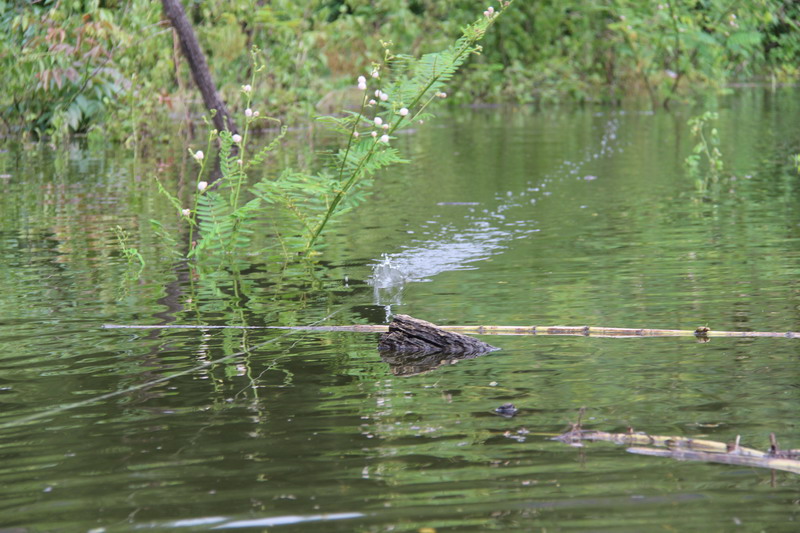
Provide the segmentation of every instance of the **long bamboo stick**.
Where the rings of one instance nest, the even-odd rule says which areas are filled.
[[[520,335],[539,336],[544,335],[579,336],[614,338],[651,337],[696,337],[700,338],[721,337],[766,337],[800,339],[800,332],[746,331],[718,331],[703,327],[691,330],[635,328],[623,328],[580,326],[508,326],[490,325],[486,326],[452,325],[453,326],[437,326],[444,331],[478,335]],[[330,326],[267,326],[201,325],[168,324],[164,325],[137,325],[103,324],[102,329],[198,329],[202,330],[221,329],[266,329],[331,332],[336,331],[370,333],[380,333],[389,331],[389,325],[352,325]]]

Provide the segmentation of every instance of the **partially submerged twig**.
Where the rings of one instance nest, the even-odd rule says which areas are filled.
[[[688,460],[764,468],[800,474],[800,461],[793,459],[787,459],[769,456],[757,457],[746,455],[738,455],[734,452],[724,453],[704,452],[691,450],[677,449],[664,450],[641,447],[632,447],[627,449],[628,452],[637,454],[672,458],[678,460]]]
[[[582,429],[580,421],[583,411],[583,407],[579,413],[579,421],[571,425],[570,429],[552,439],[574,446],[582,446],[583,441],[605,441],[628,446],[626,451],[637,454],[672,458],[678,460],[688,460],[748,466],[784,471],[800,474],[800,450],[779,450],[774,433],[770,435],[771,446],[768,452],[740,446],[738,435],[734,443],[726,443],[715,441],[675,436],[661,436],[635,432],[631,429],[626,433],[611,433],[600,431]]]

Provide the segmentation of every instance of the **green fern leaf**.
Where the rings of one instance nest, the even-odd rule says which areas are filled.
[[[260,149],[255,155],[251,157],[249,161],[245,166],[245,171],[255,165],[259,165],[263,163],[271,152],[280,146],[280,142],[285,136],[288,130],[287,126],[282,126],[280,132],[276,138],[271,141],[268,145]]]

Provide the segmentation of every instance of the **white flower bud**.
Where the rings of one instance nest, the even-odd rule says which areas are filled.
[[[381,136],[380,141],[380,142],[388,144],[390,139],[388,135],[385,134]]]
[[[208,187],[208,183],[205,181],[200,181],[199,183],[198,181],[197,187],[200,192],[202,192]]]
[[[254,114],[250,108],[247,108],[244,113],[245,113],[245,116],[249,118],[250,117]]]
[[[249,94],[252,90],[252,89],[251,85],[247,84],[242,86],[242,91],[245,93]]]
[[[242,139],[241,135],[237,134],[234,134],[232,137],[232,141],[237,144],[241,142],[242,140]]]
[[[408,115],[409,111],[408,109],[404,107],[399,110],[399,114],[404,117]]]
[[[380,117],[376,117],[375,116],[374,121],[375,126],[381,126],[383,123],[382,119]]]
[[[203,151],[198,150],[193,156],[196,161],[200,162],[204,159],[204,155]]]
[[[191,216],[191,209],[186,208],[181,211],[181,213],[184,217],[188,217],[187,218]]]

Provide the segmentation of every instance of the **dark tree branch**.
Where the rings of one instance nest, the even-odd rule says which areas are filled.
[[[166,16],[177,33],[180,41],[182,50],[189,64],[193,78],[201,93],[206,107],[209,111],[216,110],[213,119],[214,127],[221,132],[226,129],[232,132],[237,132],[236,126],[218,92],[210,72],[204,55],[191,25],[179,0],[162,0],[163,9]]]

